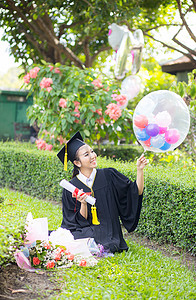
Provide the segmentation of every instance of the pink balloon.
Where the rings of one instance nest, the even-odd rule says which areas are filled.
[[[165,134],[165,141],[170,144],[174,144],[179,140],[180,136],[179,131],[176,129],[169,129]]]
[[[167,131],[167,127],[159,127],[159,134],[163,134]]]
[[[143,129],[144,128],[148,125],[148,118],[144,115],[136,115],[134,120],[134,124],[138,127]]]
[[[152,146],[151,145],[151,136],[148,140],[144,141],[144,144],[148,147]]]

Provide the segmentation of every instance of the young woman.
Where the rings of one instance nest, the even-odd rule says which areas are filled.
[[[128,232],[134,231],[138,223],[141,209],[144,185],[143,169],[148,164],[146,159],[143,154],[137,161],[137,179],[133,182],[128,178],[113,168],[96,169],[97,165],[97,155],[89,145],[85,144],[79,132],[77,132],[60,151],[57,155],[64,165],[66,158],[74,164],[74,171],[72,180],[70,182],[79,189],[77,199],[68,191],[64,189],[62,198],[63,210],[63,219],[61,227],[70,230],[75,239],[85,238],[89,237],[94,239],[97,244],[101,244],[112,252],[127,250],[128,247],[123,237],[121,226],[121,221]],[[91,205],[85,201],[87,196],[84,192],[91,195],[97,199],[95,203],[98,221],[96,225],[92,223]]]

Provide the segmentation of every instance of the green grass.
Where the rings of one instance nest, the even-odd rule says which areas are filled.
[[[196,284],[194,278],[196,272],[189,270],[178,262],[170,258],[164,257],[160,252],[154,251],[139,245],[128,239],[129,251],[116,254],[112,257],[99,260],[96,266],[88,268],[83,268],[75,266],[69,269],[57,269],[52,273],[57,281],[57,287],[61,290],[55,295],[50,297],[50,299],[94,299],[92,300],[113,299],[172,299],[179,300],[184,299],[189,300],[196,299]],[[48,217],[49,229],[55,229],[59,227],[62,219],[61,206],[52,204],[51,202],[44,201],[16,192],[6,189],[0,189],[0,197],[5,198],[1,206],[1,213],[0,226],[7,228],[10,226],[24,224],[27,213],[31,211],[34,218],[43,217]]]

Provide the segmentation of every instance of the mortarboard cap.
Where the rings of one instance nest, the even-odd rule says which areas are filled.
[[[67,161],[71,160],[72,164],[75,159],[75,155],[77,151],[81,146],[85,145],[85,142],[84,142],[82,137],[79,131],[78,130],[72,137],[64,146],[57,154],[58,157],[64,165],[65,172],[67,169]]]

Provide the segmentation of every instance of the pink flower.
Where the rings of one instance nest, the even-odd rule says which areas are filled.
[[[40,85],[41,89],[45,88],[49,88],[52,83],[53,85],[53,82],[52,78],[47,78],[45,77],[41,80]]]
[[[61,72],[59,68],[55,68],[55,73],[60,74]]]
[[[66,250],[66,249],[59,247],[56,249],[56,253],[60,253],[64,252],[65,254]]]
[[[122,106],[126,104],[127,102],[127,97],[124,95],[117,95],[115,99],[117,101],[118,105]]]
[[[55,257],[55,261],[62,259],[61,258],[61,252],[57,252],[59,253],[56,253]]]
[[[100,108],[101,109],[96,109],[96,111],[95,111],[98,115],[102,116],[102,109]]]
[[[121,110],[119,106],[120,105],[118,105],[114,103],[110,103],[107,107],[107,110],[105,112],[108,116],[109,114],[110,119],[117,120],[121,115]]]
[[[73,254],[69,254],[67,257],[68,260],[73,261],[74,257],[74,255]]]
[[[52,71],[54,68],[54,66],[50,65],[47,66],[50,67],[50,71]]]
[[[76,119],[75,118],[74,123],[79,123],[79,121],[80,120]]]
[[[44,149],[45,149],[46,145],[46,142],[44,140],[40,139],[39,139],[35,141],[37,148],[41,150]]]
[[[74,111],[75,118],[76,117],[80,118],[78,117],[80,117],[80,113],[78,107],[76,107]]]
[[[38,73],[40,69],[39,67],[34,67],[34,68],[30,70],[29,75],[30,73],[30,78],[36,78]]]
[[[94,80],[93,79],[92,84],[95,86],[93,87],[98,87],[99,88],[103,87],[102,82],[101,84],[101,79],[99,78]]]
[[[38,257],[33,257],[33,264],[35,265],[39,265],[41,261],[40,261]]]
[[[84,266],[82,267],[86,266],[87,263],[85,259],[82,259],[80,262],[79,266]]]
[[[28,72],[24,77],[23,79],[26,84],[29,84],[30,82],[30,74]]]
[[[49,93],[52,89],[52,87],[47,87],[46,89]]]
[[[49,243],[45,243],[44,246],[44,248],[49,249],[51,249],[51,245]]]
[[[76,101],[74,101],[75,108],[78,108],[80,104],[80,102]]]
[[[100,117],[99,119],[96,119],[96,123],[100,124],[104,124],[105,122],[104,117]]]
[[[111,96],[113,100],[116,100],[116,97],[119,95],[117,94],[112,94]]]
[[[64,144],[66,141],[66,139],[61,136],[56,139],[60,142],[60,145]]]
[[[55,264],[54,261],[51,261],[47,262],[46,266],[48,270],[49,269],[54,268]]]
[[[108,92],[109,90],[109,85],[107,88],[104,88],[102,89]]]
[[[45,150],[51,151],[53,147],[54,146],[50,144],[46,144],[45,146]]]
[[[63,98],[60,98],[59,105],[60,107],[65,108],[67,107],[67,100]]]

